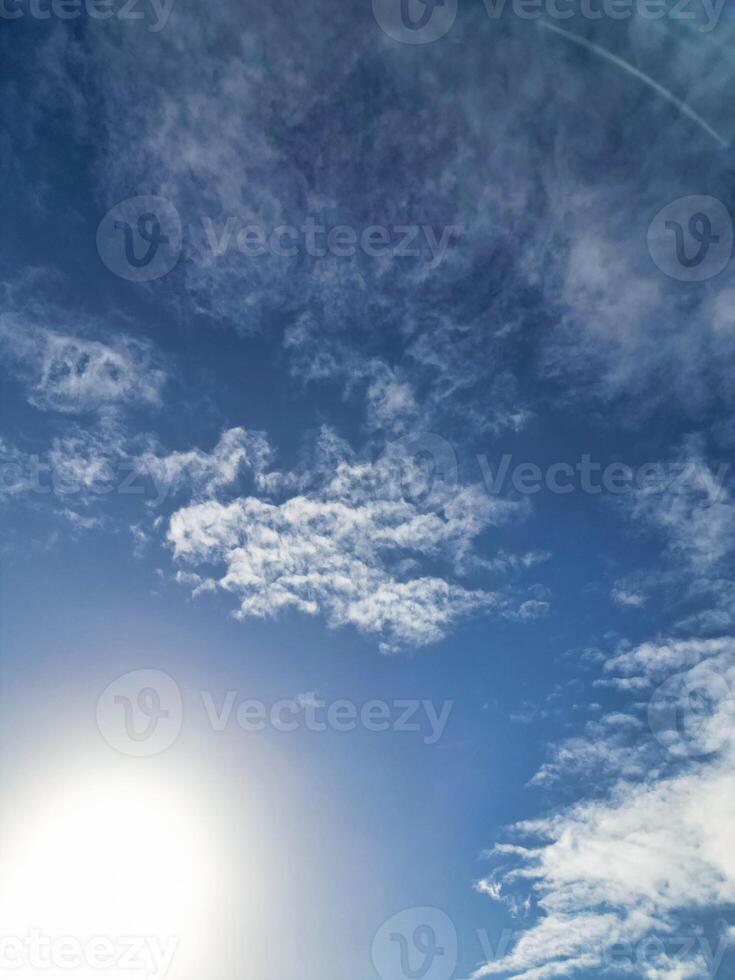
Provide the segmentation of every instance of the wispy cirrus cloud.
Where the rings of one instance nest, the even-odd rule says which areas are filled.
[[[480,967],[473,976],[509,975],[524,980],[575,975],[617,967],[650,979],[668,977],[713,978],[731,939],[721,930],[713,945],[692,943],[682,954],[682,922],[718,912],[724,917],[735,900],[735,834],[728,816],[735,804],[735,639],[725,636],[717,640],[650,642],[612,656],[604,665],[606,675],[639,678],[648,700],[632,702],[630,712],[613,712],[587,725],[584,733],[554,746],[552,760],[537,773],[536,783],[548,785],[559,780],[581,780],[580,785],[593,785],[599,792],[553,814],[517,824],[513,834],[522,844],[498,844],[492,852],[500,867],[487,880],[495,890],[530,898],[538,920],[523,934],[511,952]],[[714,700],[699,703],[681,695],[702,691],[715,694]],[[646,957],[636,954],[648,942]]]
[[[648,484],[639,488],[628,500],[632,519],[658,532],[665,542],[672,556],[686,561],[690,568],[701,573],[714,571],[732,552],[735,545],[735,504],[731,495],[728,477],[729,463],[720,464],[718,469],[710,466],[696,440],[690,440],[689,453],[681,459],[679,476],[673,480],[652,479]]]
[[[107,136],[95,168],[100,212],[144,187],[162,195],[177,209],[187,230],[187,258],[169,282],[186,296],[186,307],[246,335],[273,333],[300,378],[319,384],[336,380],[361,401],[368,427],[398,431],[407,424],[476,434],[519,432],[549,404],[586,401],[634,417],[655,413],[665,401],[691,419],[721,407],[732,380],[735,351],[728,318],[726,278],[685,296],[656,268],[645,248],[646,225],[661,206],[687,191],[682,174],[698,173],[701,183],[728,203],[732,194],[710,142],[688,121],[633,80],[589,91],[589,64],[577,48],[513,18],[491,23],[479,7],[453,28],[452,43],[461,46],[462,58],[446,59],[444,43],[420,50],[427,70],[419,86],[404,46],[386,43],[364,5],[319,3],[307,12],[293,4],[293,23],[285,35],[280,15],[255,3],[222,5],[202,23],[194,8],[176,3],[166,32],[134,37],[115,22],[53,53],[54,70],[78,93],[79,64],[100,94],[100,114]],[[416,223],[464,229],[439,266],[396,258],[263,255],[250,260],[235,249],[213,258],[204,228],[237,222],[300,227],[310,216],[326,226]],[[639,31],[635,23],[584,22],[580,31],[664,84],[716,95],[729,83],[726,49],[705,38],[677,47],[665,31]],[[487,53],[506,82],[488,112]],[[726,134],[728,121],[717,98],[706,98],[712,125]],[[355,175],[353,133],[366,133],[365,164]],[[185,49],[202,65],[202,76],[192,77],[178,55]],[[34,99],[34,119],[48,110]]]
[[[735,898],[734,836],[725,815],[735,804],[735,646],[726,607],[732,588],[730,564],[735,541],[727,466],[716,468],[707,459],[703,437],[687,439],[679,455],[680,479],[659,479],[655,474],[626,501],[627,515],[662,541],[663,569],[642,578],[645,585],[697,610],[676,625],[682,635],[635,644],[620,642],[612,655],[601,659],[602,673],[591,686],[610,694],[616,706],[583,725],[579,733],[551,744],[548,759],[531,779],[531,786],[572,795],[578,802],[512,828],[516,844],[499,843],[492,852],[498,866],[486,880],[513,908],[530,901],[536,920],[521,936],[511,952],[479,966],[475,977],[500,975],[529,980],[615,971],[656,980],[669,977],[713,980],[734,935],[727,918]],[[625,606],[641,606],[644,595],[621,582],[612,591],[612,600]],[[721,634],[699,637],[691,631],[700,625]],[[714,923],[714,934],[704,938],[699,922]]]

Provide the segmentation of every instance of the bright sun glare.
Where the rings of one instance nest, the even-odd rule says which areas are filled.
[[[99,976],[100,963],[107,963],[106,976],[162,978],[163,973],[186,975],[198,958],[212,908],[213,865],[211,847],[213,828],[207,827],[198,802],[174,788],[137,775],[124,778],[111,776],[82,780],[71,786],[57,785],[37,799],[34,810],[17,807],[16,812],[24,815],[4,830],[0,866],[0,918],[4,945],[0,955],[16,977],[38,976],[31,959],[48,960],[48,977],[63,969],[66,976]]]

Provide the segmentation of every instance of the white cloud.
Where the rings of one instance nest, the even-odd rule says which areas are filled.
[[[735,806],[735,747],[732,693],[735,689],[735,639],[728,637],[714,641],[697,639],[644,644],[613,656],[606,664],[607,673],[638,674],[649,686],[671,676],[681,676],[689,690],[702,686],[704,676],[716,676],[728,696],[708,705],[705,718],[700,705],[681,702],[682,711],[695,713],[694,725],[673,709],[659,716],[649,714],[652,730],[642,724],[639,703],[631,713],[613,712],[586,726],[584,735],[561,743],[536,778],[541,784],[570,775],[608,785],[607,791],[546,817],[517,824],[514,832],[529,845],[498,845],[494,852],[499,860],[515,859],[512,869],[490,876],[491,886],[525,891],[534,899],[540,914],[536,923],[522,935],[510,953],[479,968],[476,977],[507,973],[520,980],[532,980],[606,969],[620,953],[619,944],[628,950],[627,969],[645,978],[682,977],[711,978],[713,961],[721,959],[727,943],[723,936],[694,942],[684,955],[676,940],[684,930],[687,917],[724,912],[735,899],[735,826],[730,818]],[[717,750],[691,760],[697,745],[688,741],[690,752],[673,752],[673,737],[701,739],[717,729]],[[659,729],[659,719],[683,728],[667,740]]]
[[[479,969],[476,977],[508,972],[524,980],[572,974],[578,969],[600,969],[609,959],[612,947],[619,943],[636,944],[649,935],[664,939],[675,934],[677,914],[693,909],[721,909],[735,900],[735,829],[729,817],[735,804],[735,779],[731,754],[715,763],[679,777],[635,786],[623,783],[606,801],[581,803],[560,814],[519,827],[520,831],[548,841],[527,852],[517,876],[530,883],[543,915],[537,924],[524,934],[510,954]],[[708,975],[702,969],[690,975],[702,977]],[[644,976],[656,976],[655,967]]]
[[[735,541],[735,505],[726,482],[728,466],[723,464],[714,470],[702,456],[700,440],[691,438],[685,446],[682,456],[667,470],[660,466],[660,473],[635,490],[627,500],[633,518],[664,536],[669,550],[674,558],[685,560],[692,570],[701,574],[714,568],[731,552]]]
[[[91,493],[107,494],[118,488],[125,473],[132,470],[133,463],[125,429],[115,411],[102,411],[93,426],[83,427],[75,424],[65,429],[65,434],[53,439],[44,461],[44,467],[48,467],[50,488],[57,494],[63,496]]]
[[[532,620],[544,616],[548,611],[550,607],[550,603],[544,600],[529,599],[522,602],[514,616],[520,620]]]
[[[295,698],[297,702],[302,708],[307,707],[315,708],[319,706],[319,699],[316,691],[310,691],[298,693]]]
[[[26,454],[21,451],[14,445],[0,436],[0,496],[13,496],[25,492],[28,487]]]
[[[646,276],[636,269],[630,249],[604,236],[602,232],[588,225],[587,230],[577,236],[570,247],[565,272],[562,298],[580,330],[578,355],[595,360],[602,359],[607,369],[605,383],[614,388],[629,384],[632,375],[649,366],[639,358],[629,355],[647,347],[645,329],[661,301],[661,279],[651,267]]]
[[[731,287],[721,290],[713,299],[711,307],[712,329],[719,334],[732,336],[735,331],[735,289]]]
[[[729,637],[704,639],[670,640],[666,642],[645,642],[630,650],[617,654],[606,662],[604,670],[627,676],[638,674],[654,679],[672,672],[693,666],[705,659],[719,657],[735,657],[735,640]]]
[[[184,451],[164,452],[159,448],[146,450],[138,457],[138,465],[142,472],[149,473],[158,486],[165,489],[166,494],[184,487],[195,496],[209,495],[226,486],[236,484],[239,477],[246,472],[254,473],[262,483],[268,483],[265,469],[273,455],[264,434],[257,432],[250,432],[239,426],[223,432],[211,453],[196,448]]]
[[[638,592],[634,592],[624,588],[612,588],[610,595],[613,602],[623,607],[627,607],[642,608],[646,602],[646,597]]]
[[[239,596],[238,618],[274,616],[289,607],[310,615],[323,614],[332,628],[349,624],[368,634],[378,634],[384,651],[439,641],[458,619],[479,610],[494,610],[503,615],[525,619],[544,611],[549,604],[532,599],[517,605],[506,596],[480,588],[468,589],[456,580],[478,535],[524,509],[486,494],[478,487],[437,484],[420,504],[404,496],[406,472],[415,462],[387,454],[374,463],[343,459],[335,463],[331,456],[341,448],[333,439],[321,439],[331,463],[304,476],[302,491],[273,501],[243,495],[228,502],[208,498],[180,508],[171,517],[167,536],[177,560],[193,566],[202,562],[222,567],[218,586]],[[296,479],[271,474],[270,486],[289,487]]]
[[[415,419],[418,413],[418,409],[411,384],[396,377],[394,372],[384,371],[368,385],[367,394],[369,417],[374,427],[390,430],[394,428],[403,429]]]
[[[146,344],[120,334],[105,342],[86,338],[29,322],[25,317],[7,313],[0,317],[0,349],[24,382],[28,401],[40,410],[62,412],[82,412],[122,404],[154,404],[158,402],[165,375],[153,362],[152,348]]]

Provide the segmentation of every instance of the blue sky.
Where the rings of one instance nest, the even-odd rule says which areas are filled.
[[[82,801],[111,779],[133,800],[139,785],[186,827],[169,841],[182,907],[140,929],[176,931],[178,946],[167,976],[321,978],[726,978],[735,960],[733,719],[735,499],[733,495],[735,295],[732,266],[731,12],[702,3],[616,17],[578,5],[562,20],[545,4],[539,20],[478,3],[407,4],[414,27],[401,26],[398,2],[150,4],[110,6],[110,19],[7,1],[2,9],[4,230],[0,251],[2,410],[2,762],[12,810],[4,860],[17,870],[12,836],[37,806],[54,817],[80,779]],[[36,924],[54,936],[67,919],[28,900],[2,935]],[[119,708],[126,702],[139,732],[163,719],[152,741],[128,739]],[[250,699],[260,725],[241,725],[237,707]],[[362,709],[373,701],[386,730],[373,730]],[[195,839],[211,848],[198,864],[184,842]],[[80,917],[70,932],[81,940],[97,927]],[[142,874],[130,903],[157,887]],[[53,852],[87,853],[61,836]],[[92,819],[84,802],[72,825]]]

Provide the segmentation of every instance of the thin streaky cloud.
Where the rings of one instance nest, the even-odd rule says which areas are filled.
[[[659,95],[672,104],[683,114],[693,121],[712,137],[724,148],[728,146],[728,142],[707,123],[701,116],[664,86],[648,75],[602,46],[573,33],[544,21],[539,21],[540,26],[564,37],[570,41],[591,51],[613,64],[650,87]]]

